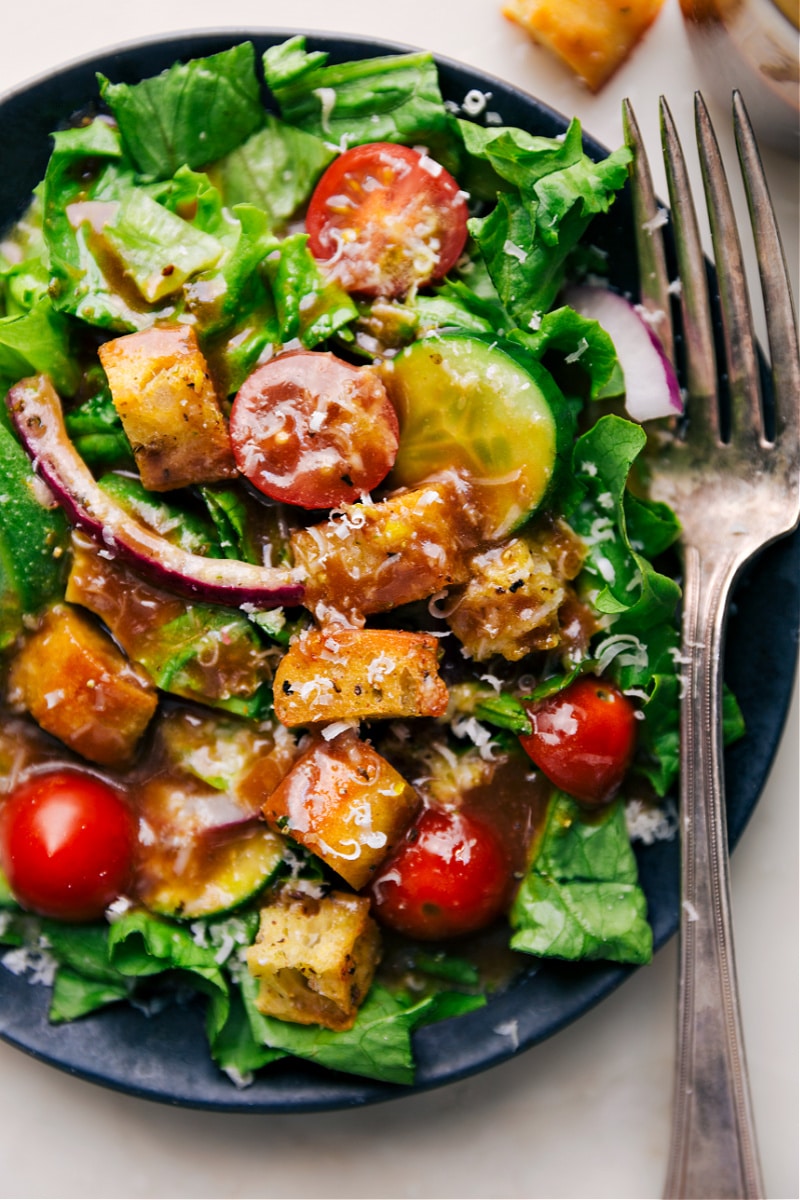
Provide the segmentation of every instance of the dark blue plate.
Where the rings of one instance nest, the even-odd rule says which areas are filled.
[[[50,992],[0,970],[0,1036],[43,1061],[97,1083],[149,1099],[185,1106],[237,1112],[313,1111],[365,1105],[441,1085],[485,1069],[542,1040],[573,1021],[626,980],[632,969],[608,964],[574,964],[546,961],[534,964],[508,991],[491,999],[485,1009],[422,1029],[414,1039],[419,1072],[415,1089],[383,1085],[319,1069],[298,1060],[283,1060],[264,1070],[251,1087],[239,1091],[214,1067],[207,1052],[200,1007],[174,1005],[151,1018],[129,1007],[113,1008],[69,1025],[51,1026],[46,1018]],[[792,690],[800,606],[800,539],[797,535],[766,550],[740,582],[728,631],[726,674],[744,710],[749,734],[727,756],[729,835],[736,843],[761,793],[779,739]],[[97,96],[96,71],[115,81],[133,82],[169,67],[176,60],[211,54],[244,40],[252,40],[258,53],[290,36],[290,31],[240,31],[198,33],[135,44],[72,64],[7,96],[0,104],[4,168],[0,175],[0,230],[22,215],[33,189],[43,175],[50,149],[49,133]],[[531,97],[498,80],[441,58],[439,64],[443,95],[458,104],[472,88],[492,93],[490,106],[508,123],[548,137],[564,132],[567,120]],[[637,850],[657,947],[676,932],[678,921],[678,845],[672,841]],[[624,194],[596,230],[613,263],[613,282],[625,290],[637,290],[630,207]],[[325,34],[308,36],[309,50],[327,50],[336,62],[407,50],[394,45]],[[598,159],[607,152],[588,138],[587,151]]]

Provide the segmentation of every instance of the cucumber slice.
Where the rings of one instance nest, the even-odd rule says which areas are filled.
[[[167,866],[160,854],[144,864],[138,889],[139,897],[147,907],[158,914],[184,919],[195,919],[224,913],[239,906],[256,895],[271,882],[283,861],[284,839],[270,830],[260,821],[252,821],[236,827],[234,831],[209,831],[197,838],[180,870],[158,869]]]
[[[35,612],[62,591],[66,565],[65,549],[68,541],[68,526],[63,513],[55,506],[47,507],[46,494],[33,472],[29,458],[6,426],[0,422],[0,650],[10,644],[21,628],[23,614]]]
[[[499,539],[520,525],[541,504],[554,472],[557,448],[557,424],[546,394],[544,372],[537,378],[496,345],[477,337],[458,334],[420,340],[399,353],[385,372],[384,380],[400,421],[400,450],[389,481],[399,486],[412,487],[455,470],[470,485],[486,538]]]

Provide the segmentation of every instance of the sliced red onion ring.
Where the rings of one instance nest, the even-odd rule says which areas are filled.
[[[586,285],[568,288],[564,294],[564,301],[584,317],[596,320],[613,340],[625,378],[626,389],[625,407],[629,416],[638,422],[681,414],[683,410],[680,388],[674,368],[664,352],[659,339],[634,306],[622,296],[603,287]]]
[[[233,606],[248,604],[263,608],[301,603],[304,593],[301,571],[284,568],[266,568],[235,560],[207,558],[187,552],[141,524],[100,489],[67,435],[60,398],[46,375],[22,380],[8,392],[7,404],[17,430],[39,476],[45,481],[71,522],[90,536],[104,554],[125,563],[151,582],[183,597]]]

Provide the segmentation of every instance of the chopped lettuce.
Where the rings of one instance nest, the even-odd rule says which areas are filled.
[[[414,1080],[414,1061],[410,1037],[414,1030],[434,1017],[442,1019],[471,1011],[485,1003],[484,997],[452,992],[432,996],[413,1002],[378,985],[373,985],[358,1013],[354,1026],[350,1031],[335,1032],[316,1026],[303,1026],[265,1016],[254,1006],[259,984],[250,975],[242,978],[241,988],[255,1041],[275,1050],[282,1050],[331,1069],[360,1075],[396,1084],[412,1084]]]
[[[609,210],[615,194],[627,181],[628,150],[618,150],[598,164],[582,152],[580,124],[574,119],[563,139],[534,137],[522,130],[485,128],[463,121],[459,123],[468,154],[498,191],[496,206],[485,216],[471,218],[469,225],[502,302],[520,329],[528,329],[550,308],[564,282],[569,257],[595,214]]]
[[[681,590],[674,579],[657,571],[650,560],[666,551],[679,536],[679,525],[673,513],[664,505],[638,498],[628,490],[627,483],[632,466],[645,445],[646,435],[640,426],[613,415],[604,416],[576,442],[573,457],[573,491],[566,503],[565,516],[587,545],[587,556],[578,582],[584,596],[607,627],[591,650],[599,674],[608,673],[623,690],[632,690],[644,700],[639,745],[651,762],[643,768],[660,795],[664,795],[674,780],[677,761],[679,687],[678,674],[679,634],[675,618]]]
[[[65,423],[68,434],[80,455],[92,470],[107,470],[115,468],[135,469],[135,462],[130,444],[105,381],[97,392],[65,414]]]
[[[600,959],[637,963],[647,963],[652,955],[652,932],[646,918],[646,901],[638,882],[637,867],[626,828],[623,802],[617,801],[599,811],[586,812],[571,798],[557,791],[551,799],[546,822],[534,859],[514,901],[510,915],[512,949],[539,956],[553,956],[568,959]]]
[[[264,56],[265,80],[278,102],[283,120],[342,149],[362,143],[386,141],[413,145],[424,144],[434,156],[453,166],[458,147],[455,123],[446,110],[440,91],[436,66],[431,55],[423,52],[328,65],[328,54],[305,51],[305,37],[299,36],[268,50]]]
[[[255,70],[255,50],[249,41],[212,56],[176,64],[160,74],[133,85],[113,83],[103,76],[99,77],[101,95],[112,111],[132,160],[141,172],[159,178],[171,177],[183,164],[193,168],[215,161],[235,148],[260,126],[263,116],[259,85]]]
[[[340,333],[359,316],[354,302],[335,281],[326,279],[307,247],[308,235],[300,233],[285,238],[265,259],[264,267],[271,284],[278,315],[280,340],[284,343],[298,339],[306,349],[310,349],[336,333]]]
[[[322,172],[335,156],[335,151],[320,138],[279,120],[274,114],[266,114],[264,126],[217,162],[212,173],[227,206],[231,208],[238,204],[249,204],[257,207],[267,213],[272,229],[282,229],[309,198],[314,186]]]

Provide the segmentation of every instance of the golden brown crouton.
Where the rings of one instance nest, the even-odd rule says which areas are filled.
[[[130,761],[157,705],[156,690],[145,673],[127,661],[109,636],[80,611],[62,603],[50,609],[12,662],[10,677],[10,699],[29,711],[42,728],[91,761],[106,766],[121,766]]]
[[[582,544],[565,522],[541,523],[538,528],[477,554],[472,558],[470,579],[447,618],[450,627],[473,658],[481,662],[498,653],[510,661],[517,661],[530,652],[555,649],[562,642],[560,616],[562,607],[572,594],[566,583],[577,575],[583,559]]]
[[[316,738],[265,802],[262,810],[269,824],[277,831],[288,835],[320,858],[357,891],[366,886],[382,861],[392,850],[413,820],[419,805],[419,799],[413,787],[368,744],[360,740],[354,730],[348,729],[327,741],[323,735]]]
[[[99,347],[98,353],[109,382],[113,400],[132,448],[144,487],[153,491],[162,491],[236,476],[229,436],[208,369],[192,327],[182,325],[155,327],[112,340]]]
[[[503,9],[505,15],[522,26],[531,37],[565,62],[592,91],[598,91],[628,56],[654,20],[664,0],[509,0]]]
[[[316,1024],[338,1031],[350,1029],[354,1025],[358,1010],[368,991],[380,956],[380,937],[377,925],[369,916],[369,899],[336,892],[321,899],[284,893],[261,911],[260,927],[255,944],[247,952],[248,967],[261,984],[255,1005],[266,1015],[304,1025]]]
[[[398,631],[351,629],[332,626],[322,631],[307,630],[295,640],[279,664],[274,681],[274,709],[279,720],[289,727],[324,721],[425,716],[441,716],[447,708],[447,687],[438,674],[438,640],[429,634]]]
[[[424,598],[467,578],[466,558],[479,542],[470,506],[462,501],[456,487],[435,483],[396,495],[382,502],[343,506],[329,521],[294,533],[291,542],[295,565],[306,569],[304,603],[324,625],[332,611],[351,617],[383,611]]]

